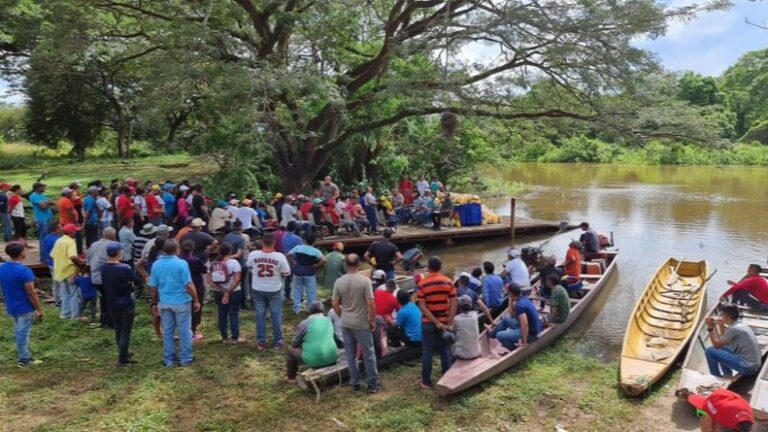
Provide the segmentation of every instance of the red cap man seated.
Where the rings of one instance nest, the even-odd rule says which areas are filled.
[[[723,389],[719,389],[712,392],[709,396],[691,395],[688,398],[689,403],[697,409],[697,414],[700,419],[700,427],[702,432],[719,432],[727,430],[732,430],[740,432],[751,432],[754,424],[754,415],[749,403],[736,393]]]

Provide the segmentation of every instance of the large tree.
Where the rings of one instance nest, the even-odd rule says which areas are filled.
[[[394,124],[409,117],[446,113],[507,119],[554,117],[593,119],[605,115],[595,95],[632,90],[635,81],[658,68],[651,55],[630,44],[636,37],[655,37],[663,33],[670,18],[685,18],[699,10],[695,5],[675,9],[653,0],[538,1],[460,0],[279,0],[181,1],[93,0],[88,2],[93,8],[135,21],[153,44],[167,52],[168,61],[184,60],[191,67],[214,62],[239,69],[232,79],[247,81],[247,90],[230,103],[250,105],[254,123],[268,144],[285,187],[289,190],[306,186],[338,150],[349,143],[352,137]],[[579,107],[569,104],[567,109],[555,99],[533,103],[518,97],[534,83],[543,80],[553,83],[567,100],[580,99]]]

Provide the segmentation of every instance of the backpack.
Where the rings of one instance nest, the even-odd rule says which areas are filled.
[[[215,283],[226,283],[229,279],[231,275],[228,269],[226,262],[222,261],[213,261],[210,268],[211,276],[211,280]]]

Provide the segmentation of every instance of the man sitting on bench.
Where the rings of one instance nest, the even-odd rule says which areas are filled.
[[[286,382],[291,384],[295,383],[299,364],[302,363],[312,368],[329,366],[336,363],[338,359],[338,350],[332,321],[324,315],[324,307],[320,301],[311,304],[309,308],[309,317],[300,323],[291,344],[287,349],[287,371]]]
[[[738,283],[730,280],[727,282],[731,286],[725,293],[721,295],[721,299],[727,298],[730,294],[732,297],[732,302],[736,304],[742,304],[768,313],[768,281],[760,274],[762,270],[761,266],[757,264],[750,264],[747,270],[747,276]]]

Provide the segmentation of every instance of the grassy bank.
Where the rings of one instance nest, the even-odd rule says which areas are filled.
[[[60,321],[54,308],[46,308],[46,318],[33,328],[32,351],[44,364],[23,370],[15,367],[11,320],[4,318],[0,321],[0,413],[4,430],[23,431],[111,430],[142,431],[199,430],[204,431],[264,430],[332,431],[345,430],[409,431],[430,430],[509,430],[552,431],[558,423],[570,431],[610,430],[621,424],[621,430],[649,430],[637,413],[638,405],[653,404],[653,399],[642,402],[628,400],[616,393],[616,365],[583,358],[573,350],[574,341],[567,338],[517,367],[479,387],[452,398],[438,398],[434,393],[421,391],[414,384],[421,370],[417,360],[382,372],[383,393],[372,396],[354,396],[347,386],[329,388],[318,405],[309,393],[283,383],[284,352],[258,352],[254,346],[253,316],[249,311],[241,316],[248,345],[221,345],[215,328],[213,304],[205,307],[203,329],[208,337],[195,347],[198,361],[193,367],[168,369],[161,367],[161,343],[154,338],[145,305],[141,305],[132,340],[132,349],[140,363],[129,370],[116,368],[113,335],[108,331],[90,329],[78,323]],[[285,326],[289,333],[298,320],[291,316]]]

